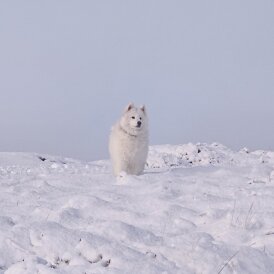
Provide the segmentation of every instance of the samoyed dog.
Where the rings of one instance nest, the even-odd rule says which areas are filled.
[[[145,106],[139,108],[135,107],[131,102],[125,109],[123,114],[119,121],[113,126],[111,132],[109,140],[109,150],[113,168],[114,175],[119,176],[123,176],[123,173],[135,175],[139,175],[143,172],[147,157],[148,151],[148,120],[146,111]]]

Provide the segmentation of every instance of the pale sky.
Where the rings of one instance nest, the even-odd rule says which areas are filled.
[[[67,156],[85,160],[108,159],[108,138],[110,127],[119,117],[127,103],[146,104],[150,120],[150,144],[181,144],[191,142],[220,142],[235,150],[245,147],[252,149],[274,149],[274,0],[184,1],[143,0],[125,1],[66,0],[52,1],[28,0],[24,1],[2,0],[0,6],[0,120],[1,129],[0,151],[25,151]]]

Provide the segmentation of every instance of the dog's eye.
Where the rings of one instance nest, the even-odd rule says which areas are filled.
[[[140,120],[142,120],[142,117],[140,117]]]
[[[135,119],[135,116],[130,117],[133,119]]]

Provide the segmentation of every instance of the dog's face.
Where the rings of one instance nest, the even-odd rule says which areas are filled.
[[[121,124],[125,130],[126,129],[129,130],[131,133],[136,134],[141,131],[145,128],[147,127],[147,117],[145,107],[143,106],[139,108],[135,107],[133,104],[129,104],[126,108],[121,120]]]

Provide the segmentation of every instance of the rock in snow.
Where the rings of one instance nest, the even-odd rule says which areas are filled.
[[[100,273],[122,274],[179,273],[195,274],[230,273],[249,274],[274,273],[274,153],[262,151],[250,152],[246,149],[235,152],[219,144],[188,144],[175,146],[167,145],[151,147],[145,173],[140,176],[126,176],[118,180],[112,176],[109,161],[99,161],[87,163],[71,159],[46,155],[19,153],[0,153],[0,273],[10,274],[59,273],[83,274]]]

